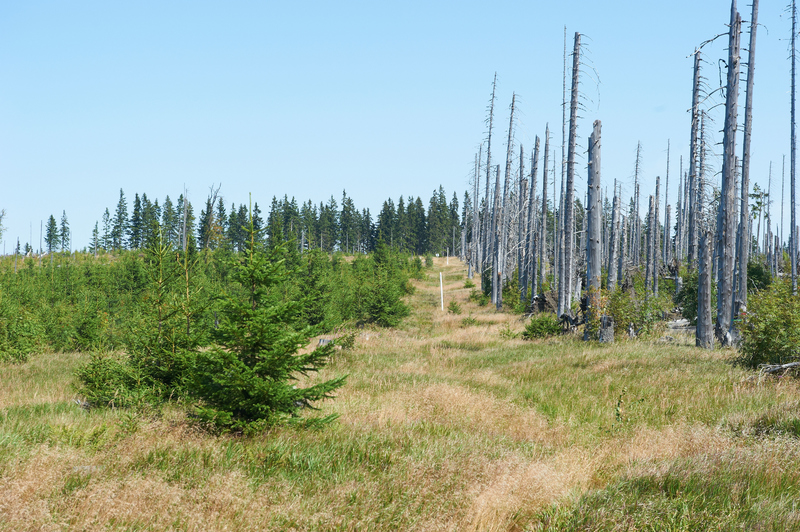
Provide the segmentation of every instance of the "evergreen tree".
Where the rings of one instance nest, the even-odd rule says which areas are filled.
[[[298,354],[299,348],[305,345],[312,333],[312,329],[299,326],[302,307],[298,301],[283,297],[283,286],[289,276],[281,256],[287,252],[283,246],[277,246],[268,257],[261,249],[251,217],[247,233],[249,237],[242,261],[235,264],[233,276],[247,295],[243,298],[229,297],[224,306],[219,327],[212,333],[216,347],[197,353],[189,389],[202,403],[196,409],[200,418],[231,430],[258,430],[295,417],[301,408],[313,402],[332,397],[333,392],[344,384],[345,376],[304,388],[293,385],[299,377],[322,369],[333,352],[332,343],[305,354]],[[334,415],[315,421],[324,422],[332,420]]]
[[[89,247],[89,252],[96,255],[101,245],[101,239],[99,231],[99,224],[97,221],[92,232],[92,236]]]
[[[65,211],[62,211],[62,214],[59,232],[61,251],[70,251],[71,235],[67,218]]]
[[[232,249],[228,237],[228,218],[225,207],[224,198],[220,197],[217,203],[217,208],[215,218],[218,232],[217,235],[217,247],[222,247],[228,249]]]
[[[381,239],[393,246],[394,238],[394,233],[396,217],[396,212],[394,204],[391,198],[388,198],[383,204],[380,212],[377,218],[376,230],[378,239]]]
[[[120,188],[120,195],[113,222],[111,233],[111,245],[114,250],[120,250],[125,248],[125,243],[124,239],[128,230],[128,218],[127,205],[123,190]]]
[[[143,226],[142,217],[142,203],[138,193],[136,193],[134,199],[133,210],[128,228],[128,244],[130,249],[140,249],[142,246],[142,230]]]
[[[101,246],[104,251],[108,251],[111,247],[111,222],[110,213],[107,207],[102,217],[103,231],[101,239]]]
[[[178,230],[178,218],[171,200],[167,194],[163,204],[161,221],[163,238],[166,244],[177,247],[179,231]]]
[[[262,244],[263,242],[264,221],[261,215],[262,214],[257,202],[253,203],[252,216],[252,221],[253,229],[255,232],[255,238],[259,240]],[[250,216],[247,216],[246,220],[249,220]],[[248,222],[249,227],[249,221]]]
[[[327,205],[320,202],[318,228],[318,238],[320,242],[320,246],[323,251],[330,252],[334,250],[337,243],[338,229],[338,205],[332,195]]]
[[[45,244],[46,242],[48,252],[52,253],[57,250],[60,242],[60,236],[57,224],[55,219],[53,215],[50,215],[46,228],[45,239]]]
[[[374,249],[375,241],[375,230],[369,209],[363,209],[361,217],[361,252],[366,253],[370,252]]]
[[[345,252],[350,253],[357,246],[359,229],[358,224],[357,226],[359,214],[351,198],[347,196],[346,191],[343,191],[342,204],[342,209],[339,218],[340,234],[339,238],[341,247]]]

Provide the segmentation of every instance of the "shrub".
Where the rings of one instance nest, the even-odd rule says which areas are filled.
[[[748,302],[748,311],[741,323],[742,344],[737,362],[745,367],[755,368],[762,364],[782,364],[800,359],[800,298],[793,296],[789,282],[773,282],[767,290],[750,296]]]
[[[607,314],[611,316],[619,330],[626,330],[631,323],[637,334],[645,336],[654,332],[658,324],[663,322],[664,313],[672,307],[672,299],[668,293],[660,291],[658,296],[646,293],[644,286],[644,279],[642,273],[636,273],[633,279],[633,286],[628,289],[617,289],[608,297]]]
[[[461,322],[461,326],[465,328],[470,326],[474,326],[478,324],[479,323],[477,319],[475,318],[470,314],[469,316],[462,319]]]
[[[480,306],[484,306],[488,304],[490,300],[490,296],[477,290],[478,289],[473,289],[470,293],[469,300],[474,302]]]
[[[451,300],[449,304],[448,305],[448,312],[452,313],[453,314],[460,315],[462,311],[461,307],[455,300]]]
[[[465,289],[470,289],[475,287],[476,286],[474,282],[470,279],[468,277],[465,281],[464,286]]]
[[[528,340],[539,338],[544,338],[554,336],[561,333],[561,326],[555,314],[545,313],[534,314],[522,333],[522,338]]]

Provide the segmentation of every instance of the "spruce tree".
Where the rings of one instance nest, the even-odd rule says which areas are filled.
[[[251,215],[247,231],[247,247],[240,260],[233,264],[233,277],[241,287],[244,297],[229,296],[224,304],[218,329],[213,332],[214,348],[196,353],[188,389],[199,401],[195,411],[200,418],[219,427],[235,431],[258,430],[297,417],[301,408],[312,407],[311,403],[327,398],[346,381],[344,376],[305,387],[295,385],[300,378],[324,367],[332,353],[333,345],[328,344],[306,354],[298,354],[298,350],[308,342],[313,330],[299,326],[302,308],[300,302],[282,297],[282,288],[288,277],[284,259],[286,245],[278,245],[268,255],[264,252]],[[336,418],[332,415],[314,421],[326,422]]]
[[[46,242],[48,252],[52,253],[57,250],[60,242],[60,237],[58,227],[55,219],[53,215],[50,215],[46,228],[45,239],[45,244]]]
[[[111,245],[114,250],[120,250],[125,248],[125,238],[128,228],[128,218],[127,203],[122,189],[120,189],[120,195],[113,222],[111,233]]]
[[[67,218],[65,211],[62,211],[62,215],[61,219],[59,232],[60,242],[60,246],[62,251],[70,251],[71,235]]]
[[[134,199],[133,210],[128,228],[128,241],[130,249],[138,249],[142,247],[142,203],[138,193],[136,193]]]

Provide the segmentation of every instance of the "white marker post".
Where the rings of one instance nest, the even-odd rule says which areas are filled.
[[[440,288],[441,306],[441,310],[444,311],[444,307],[443,290],[443,281],[442,272],[440,272]]]

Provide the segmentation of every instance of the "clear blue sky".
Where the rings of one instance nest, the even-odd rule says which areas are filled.
[[[40,221],[66,210],[73,233],[73,247],[83,248],[106,207],[113,211],[122,187],[130,200],[136,191],[161,200],[168,194],[175,199],[186,185],[197,212],[212,183],[221,184],[226,203],[246,203],[248,193],[266,208],[274,194],[321,202],[346,190],[360,208],[369,207],[375,215],[386,197],[421,196],[425,202],[441,183],[449,195],[469,188],[474,154],[485,135],[486,108],[495,71],[498,75],[496,162],[501,160],[512,91],[519,95],[520,118],[516,139],[528,149],[549,121],[556,147],[560,142],[563,31],[584,33],[586,66],[580,87],[585,98],[579,132],[584,147],[593,119],[603,121],[602,179],[610,185],[616,177],[630,196],[636,143],[643,142],[643,196],[653,192],[656,175],[665,174],[667,140],[672,140],[670,199],[676,201],[679,156],[688,154],[692,61],[688,56],[698,44],[725,31],[731,4],[725,0],[654,2],[624,0],[612,2],[394,2],[201,2],[45,2],[33,1],[0,3],[0,208],[6,209],[6,251],[10,253],[17,238],[26,243],[32,223],[34,246],[38,248]],[[783,1],[760,6],[751,177],[765,187],[770,160],[779,184],[781,157],[789,151],[789,21]],[[719,58],[726,57],[725,38],[707,47],[704,73],[711,87],[719,86]],[[581,156],[579,195],[585,188],[585,156]],[[714,140],[722,140],[719,108]],[[739,4],[744,20],[750,19],[750,5]]]

